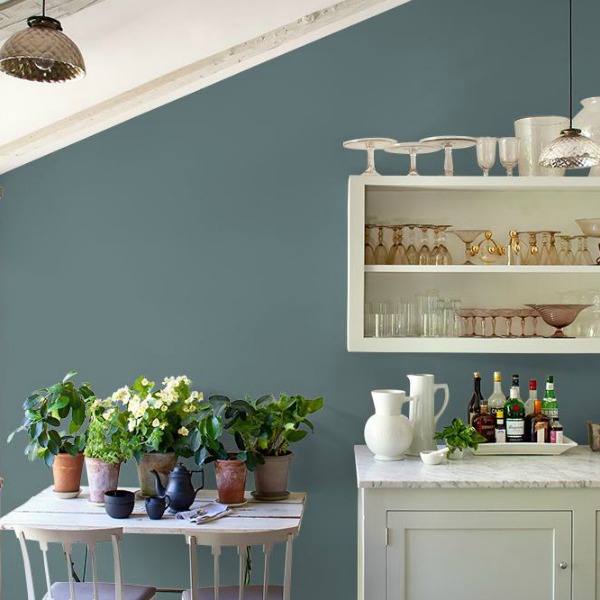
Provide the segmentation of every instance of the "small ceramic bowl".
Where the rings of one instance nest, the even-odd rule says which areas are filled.
[[[111,490],[104,493],[105,503],[105,510],[110,517],[117,519],[121,519],[128,518],[133,511],[135,500],[135,493],[125,490]]]
[[[442,463],[447,453],[448,449],[443,447],[442,449],[431,451],[424,451],[420,452],[420,457],[424,464],[429,465],[437,465]]]
[[[575,219],[581,229],[584,235],[591,237],[600,237],[600,218],[589,218],[585,219]]]

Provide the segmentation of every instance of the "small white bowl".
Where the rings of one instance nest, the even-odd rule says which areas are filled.
[[[600,218],[589,218],[585,219],[575,219],[581,229],[584,235],[591,237],[600,237]]]
[[[442,463],[448,451],[448,448],[442,448],[442,449],[431,451],[424,451],[420,452],[420,457],[424,464],[429,465],[437,465]]]

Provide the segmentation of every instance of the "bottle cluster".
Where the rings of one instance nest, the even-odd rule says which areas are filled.
[[[468,406],[468,422],[490,443],[522,442],[541,443],[563,443],[563,429],[558,417],[558,402],[554,390],[554,380],[552,375],[547,375],[545,393],[542,400],[537,399],[537,383],[535,379],[529,380],[529,397],[524,403],[520,397],[519,374],[513,374],[510,392],[507,398],[502,390],[501,373],[497,371],[494,375],[494,386],[492,394],[485,400],[481,392],[481,372],[474,372],[474,391]]]

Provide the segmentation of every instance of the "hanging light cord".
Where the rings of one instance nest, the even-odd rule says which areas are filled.
[[[572,102],[573,92],[573,33],[572,10],[572,4],[573,0],[569,0],[569,111],[570,129],[574,128],[573,127]]]
[[[42,16],[46,17],[46,0],[42,0]]]

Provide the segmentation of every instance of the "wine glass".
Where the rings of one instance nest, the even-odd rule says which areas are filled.
[[[572,265],[574,261],[574,257],[571,246],[572,237],[567,235],[562,235],[558,236],[561,240],[561,249],[559,257],[560,263],[562,265]]]
[[[465,136],[435,136],[421,139],[420,142],[430,143],[431,142],[438,144],[439,147],[444,149],[444,176],[453,176],[454,174],[453,160],[452,153],[453,149],[460,149],[474,146],[476,143],[476,138]]]
[[[549,239],[549,232],[543,231],[541,234],[542,245],[540,253],[540,265],[547,265],[551,264],[550,262]]]
[[[450,230],[450,232],[457,236],[465,245],[465,252],[467,260],[462,264],[467,265],[473,265],[474,263],[470,260],[473,256],[473,250],[472,245],[475,240],[486,231],[482,230]]]
[[[550,240],[549,255],[549,264],[554,265],[559,265],[560,263],[559,256],[556,247],[556,242],[555,238],[556,234],[560,233],[560,231],[549,231]]]
[[[407,176],[415,176],[419,175],[417,171],[416,160],[417,154],[425,154],[439,151],[442,148],[437,144],[421,142],[404,142],[392,144],[384,149],[386,152],[400,154],[410,154],[410,169]]]
[[[518,163],[520,144],[520,139],[516,137],[503,137],[498,140],[500,162],[505,167],[507,176],[509,177],[513,176],[513,169]]]
[[[434,233],[436,237],[436,246],[434,249],[434,264],[439,265],[452,265],[452,257],[446,245],[446,239],[445,232],[451,225],[434,225]]]
[[[531,309],[518,309],[514,312],[516,316],[521,319],[521,333],[519,337],[523,338],[528,337],[525,333],[526,325],[526,319],[531,316]]]
[[[385,265],[387,263],[388,255],[388,251],[385,245],[384,240],[384,224],[379,224],[381,225],[377,225],[378,229],[378,244],[375,249],[374,256],[375,260],[375,264],[381,265]]]
[[[373,248],[371,244],[370,236],[371,230],[374,226],[369,224],[365,225],[365,246],[364,265],[372,265],[376,264],[375,261],[375,257]]]
[[[421,225],[420,227],[422,235],[421,242],[421,246],[418,253],[418,265],[426,265],[431,264],[431,253],[430,249],[428,245],[428,237],[429,225]]]
[[[393,265],[402,265],[409,264],[406,255],[406,250],[402,243],[402,225],[393,225],[391,227],[393,231],[393,241],[394,243],[388,255],[388,264]]]
[[[414,230],[417,225],[415,224],[408,224],[403,227],[409,228],[408,242],[408,246],[406,251],[406,255],[408,262],[408,264],[415,265],[419,264],[418,253],[415,246],[414,241]]]
[[[487,177],[489,175],[489,171],[494,164],[496,159],[496,150],[497,138],[493,137],[481,137],[477,139],[476,146],[476,150],[478,165],[483,171],[483,176]]]
[[[504,337],[510,338],[515,337],[512,333],[512,321],[515,316],[517,316],[515,309],[498,309],[499,316],[505,318],[506,322],[506,328]]]
[[[344,141],[342,146],[347,149],[358,150],[362,150],[367,152],[367,168],[361,175],[380,175],[375,168],[375,150],[383,149],[397,141],[390,138],[374,138],[362,138]]]
[[[496,332],[496,319],[500,316],[500,310],[498,309],[491,309],[487,312],[491,319],[492,331],[490,337],[494,338],[499,337]]]
[[[540,256],[539,249],[537,245],[537,232],[535,231],[524,232],[529,235],[529,249],[525,260],[525,264],[533,266],[540,264]]]

